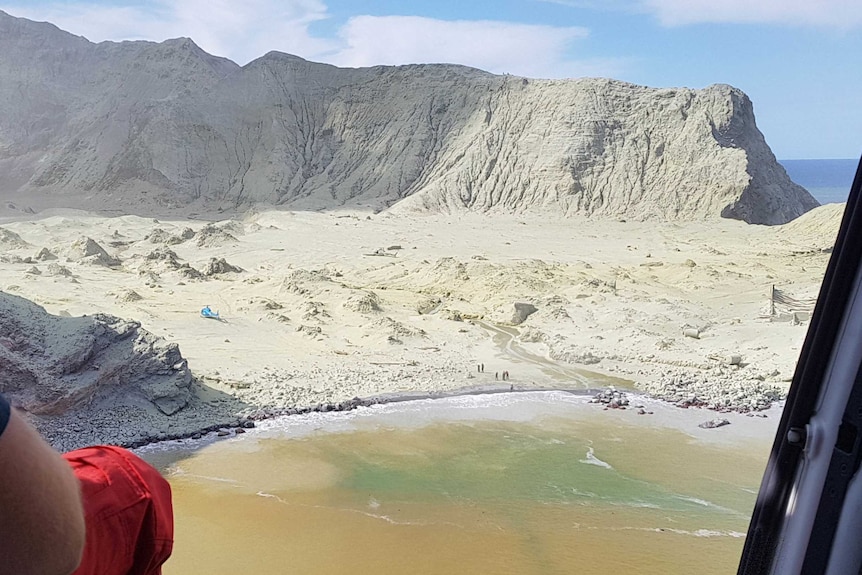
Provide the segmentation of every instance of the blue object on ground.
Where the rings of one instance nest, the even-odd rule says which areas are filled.
[[[219,313],[217,312],[213,312],[208,305],[201,310],[201,316],[205,318],[220,319],[219,317]]]

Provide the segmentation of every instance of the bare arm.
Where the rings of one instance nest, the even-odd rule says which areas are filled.
[[[21,574],[68,575],[76,569],[80,561],[85,539],[85,525],[78,481],[64,459],[46,443],[23,418],[12,410],[8,425],[0,437],[0,555],[3,559],[3,572]]]

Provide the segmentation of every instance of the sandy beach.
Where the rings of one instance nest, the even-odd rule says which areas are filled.
[[[797,302],[816,297],[843,206],[828,204],[785,226],[767,227],[720,219],[691,222],[636,222],[504,216],[418,216],[345,212],[331,213],[256,211],[237,219],[212,222],[123,216],[113,218],[66,210],[4,221],[0,285],[5,292],[25,297],[57,315],[109,314],[141,322],[142,327],[178,345],[198,383],[194,405],[153,426],[166,432],[199,429],[231,418],[403,392],[434,393],[486,386],[497,389],[581,389],[614,386],[642,391],[673,402],[744,411],[762,409],[786,392],[806,329],[806,314],[781,313],[771,301],[773,287]],[[219,319],[205,319],[199,314],[204,305],[219,313]]]

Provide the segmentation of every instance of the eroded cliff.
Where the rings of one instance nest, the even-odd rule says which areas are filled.
[[[0,195],[19,209],[69,206],[142,213],[156,209],[243,209],[257,202],[315,211],[343,206],[376,210],[515,212],[549,210],[559,213],[627,218],[694,219],[719,215],[767,225],[785,222],[818,205],[804,189],[790,181],[758,131],[751,102],[740,90],[722,84],[699,90],[648,88],[606,79],[540,80],[495,75],[453,64],[341,69],[273,51],[243,67],[204,52],[188,39],[151,42],[93,43],[48,25],[0,14]]]

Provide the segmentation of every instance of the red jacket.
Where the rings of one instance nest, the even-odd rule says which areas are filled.
[[[80,481],[86,519],[86,543],[82,561],[74,575],[160,575],[162,565],[171,554],[173,543],[173,519],[170,486],[157,470],[127,450],[109,446],[96,446],[73,451],[64,455]]]

